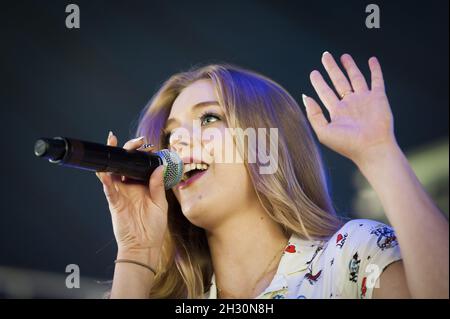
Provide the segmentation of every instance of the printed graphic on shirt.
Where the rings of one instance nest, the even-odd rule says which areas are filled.
[[[361,298],[365,298],[366,297],[367,287],[366,288],[367,277],[364,277],[362,281],[361,292]]]
[[[286,296],[288,292],[288,288],[287,287],[283,287],[282,289],[265,294],[265,297],[269,299],[286,299]]]
[[[348,234],[346,233],[343,234],[339,233],[336,239],[336,246],[340,248],[341,250],[344,245],[348,236]]]
[[[349,264],[350,276],[350,281],[354,282],[356,283],[357,281],[360,264],[361,260],[358,257],[358,253],[356,252],[353,256]]]
[[[307,265],[311,265],[318,254],[323,248],[323,246],[318,246],[315,251],[312,257],[309,261],[306,262]]]
[[[322,272],[322,270],[316,271],[318,272],[313,273],[312,265],[314,260],[318,254],[323,248],[322,246],[318,246],[316,249],[314,254],[310,260],[306,263],[308,266],[308,273],[306,273],[304,277],[308,280],[311,285],[315,284],[318,280],[319,279]]]
[[[296,247],[295,245],[289,243],[285,249],[285,252],[290,253],[295,253],[297,252]]]
[[[370,232],[370,234],[377,236],[377,246],[382,250],[383,250],[394,247],[398,245],[398,242],[393,229],[387,226],[383,225],[378,225],[377,227]]]
[[[305,277],[309,282],[312,285],[319,279],[322,272],[322,270],[319,271],[315,274],[312,273],[312,270],[308,270],[310,271],[306,274],[305,273]]]

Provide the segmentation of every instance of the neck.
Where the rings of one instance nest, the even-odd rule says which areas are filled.
[[[217,229],[207,231],[207,237],[212,259],[217,286],[223,291],[232,292],[234,296],[253,297],[263,291],[271,281],[278,265],[282,252],[289,238],[283,232],[281,227],[268,216],[261,206],[258,206],[238,213],[233,213],[232,218],[222,222]]]

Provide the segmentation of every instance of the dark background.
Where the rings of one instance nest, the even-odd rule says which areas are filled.
[[[411,2],[407,1],[119,1],[34,1],[28,0],[0,4],[0,49],[1,135],[2,163],[0,231],[0,265],[12,269],[45,271],[63,275],[67,264],[75,263],[80,266],[82,276],[104,279],[111,279],[116,247],[114,242],[108,208],[99,182],[93,173],[60,167],[33,156],[34,141],[41,136],[67,136],[104,143],[109,130],[113,130],[121,143],[133,136],[138,114],[159,87],[169,76],[199,63],[228,62],[259,71],[283,85],[301,104],[301,93],[316,97],[309,80],[309,72],[316,68],[323,70],[320,61],[322,51],[328,50],[337,57],[344,53],[351,53],[362,70],[368,75],[367,60],[373,55],[378,57],[383,67],[388,95],[394,115],[397,140],[404,151],[448,138],[448,55],[448,1]],[[351,162],[321,146],[330,179],[334,203],[340,214],[353,216],[351,200],[355,191],[350,177],[356,169]],[[381,6],[381,29],[367,29],[365,7],[372,2]],[[70,3],[78,3],[81,13],[81,29],[67,29],[65,8]]]

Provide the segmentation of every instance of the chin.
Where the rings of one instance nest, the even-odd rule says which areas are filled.
[[[209,210],[211,213],[211,205],[207,205],[202,199],[196,199],[194,200],[186,200],[180,204],[183,214],[191,223],[198,227],[204,228],[206,219],[211,216],[208,213]]]

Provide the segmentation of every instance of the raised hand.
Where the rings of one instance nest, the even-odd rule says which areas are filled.
[[[303,101],[305,105],[308,119],[320,142],[333,150],[357,163],[364,161],[372,154],[372,150],[396,144],[393,126],[393,117],[385,91],[384,82],[380,64],[374,56],[368,60],[371,73],[371,85],[370,89],[361,72],[351,56],[345,53],[341,58],[341,62],[345,69],[347,77],[329,52],[325,52],[322,57],[322,62],[334,86],[335,91],[327,84],[318,70],[311,71],[310,78],[311,82],[320,99],[330,114],[330,123],[326,119],[320,106],[313,98],[303,95]]]

